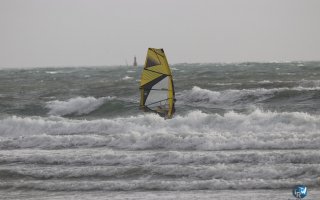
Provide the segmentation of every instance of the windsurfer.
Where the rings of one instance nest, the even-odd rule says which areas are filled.
[[[166,113],[167,111],[168,110],[164,108],[160,105],[161,106],[157,106],[156,111],[156,112],[161,113]]]

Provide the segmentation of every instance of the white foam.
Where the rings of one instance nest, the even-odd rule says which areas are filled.
[[[242,83],[208,83],[208,85],[212,85],[223,86],[238,85],[242,85]]]
[[[184,179],[172,180],[150,180],[143,178],[136,180],[95,180],[63,180],[65,181],[57,180],[35,180],[13,181],[0,182],[0,188],[9,188],[30,190],[63,191],[104,191],[102,190],[111,191],[116,191],[153,190],[173,191],[206,190],[213,190],[236,189],[240,190],[247,189],[272,189],[291,188],[296,179],[292,178],[286,179],[269,180],[257,179],[248,179],[234,180],[230,181],[221,179],[203,180],[188,180]],[[302,182],[310,187],[318,185],[313,179],[306,178],[302,178],[298,180]]]
[[[1,150],[0,164],[11,163],[40,164],[48,165],[57,164],[61,165],[82,166],[102,165],[105,166],[119,166],[158,165],[180,165],[203,166],[211,166],[217,164],[223,164],[225,165],[234,164],[261,165],[266,164],[270,166],[275,166],[279,164],[289,164],[293,167],[295,164],[304,163],[306,166],[320,163],[320,155],[318,150],[295,149],[285,150],[262,150],[210,151],[171,151],[163,150],[153,151],[145,150],[135,151],[113,150],[103,147],[99,148],[81,148],[48,150],[38,149],[19,149]]]
[[[63,166],[59,165],[43,166],[40,165],[29,168],[25,165],[12,166],[4,165],[0,165],[0,173],[2,174],[7,173],[17,175],[21,177],[29,177],[45,179],[52,178],[62,178],[66,179],[71,178],[80,178],[87,177],[96,178],[110,177],[114,178],[125,177],[140,177],[148,174],[149,179],[159,179],[159,177],[169,179],[173,177],[176,179],[186,178],[204,180],[219,179],[230,180],[253,179],[262,179],[266,180],[277,179],[288,179],[297,175],[304,174],[303,178],[307,178],[311,179],[320,173],[319,164],[311,164],[307,165],[303,164],[281,164],[281,163],[274,165],[257,164],[251,165],[238,163],[236,164],[219,164],[195,166],[193,165],[161,165],[143,164],[139,166],[134,165],[122,166],[117,165],[113,166],[97,166],[93,167],[88,165],[84,166]]]
[[[266,89],[262,88],[254,89],[241,89],[243,90],[230,89],[222,91],[212,91],[207,89],[203,89],[199,87],[195,86],[190,90],[186,90],[176,96],[183,102],[188,102],[192,103],[193,102],[197,103],[201,102],[210,103],[220,103],[225,102],[223,103],[229,102],[231,103],[241,99],[245,97],[252,96],[259,99],[260,100],[270,97],[275,91],[279,91],[279,89]]]
[[[56,74],[61,72],[55,71],[47,71],[44,73],[51,74]]]
[[[278,88],[267,89],[263,88],[247,89],[243,89],[239,90],[235,89],[231,89],[220,91],[214,91],[206,89],[203,89],[195,85],[191,90],[186,90],[180,93],[177,93],[177,97],[180,102],[187,103],[197,103],[197,106],[199,106],[199,103],[206,103],[200,106],[208,106],[208,104],[212,104],[231,103],[246,100],[246,98],[251,97],[255,98],[256,101],[260,101],[272,97],[277,92],[288,91],[292,90],[293,91],[309,91],[320,90],[320,86],[310,87],[303,87],[301,86],[289,88],[288,87]]]
[[[92,97],[76,97],[70,99],[66,101],[58,101],[60,100],[51,101],[47,102],[46,107],[50,110],[48,114],[51,115],[55,115],[62,116],[70,114],[77,114],[75,115],[87,114],[95,110],[102,105],[105,101],[113,99],[115,97],[102,97],[98,98]]]
[[[195,150],[252,149],[273,149],[318,148],[320,145],[320,116],[297,112],[285,112],[281,113],[266,111],[262,111],[257,109],[251,113],[245,114],[230,112],[223,115],[213,114],[206,114],[199,111],[194,111],[184,116],[176,116],[170,120],[165,120],[157,115],[153,114],[141,115],[123,118],[107,119],[102,119],[89,121],[85,120],[72,120],[61,118],[43,118],[39,117],[33,118],[10,117],[0,121],[0,129],[1,137],[0,146],[2,149],[19,148],[33,148],[37,147],[46,149],[59,148],[71,148],[79,146],[92,147],[97,147],[104,146],[112,148],[129,149],[168,149]]]
[[[123,80],[128,80],[133,79],[133,77],[127,76],[126,76],[121,79]]]
[[[262,80],[264,81],[259,81],[258,83],[262,84],[266,84],[273,83],[269,80]]]
[[[311,88],[309,87],[313,88],[312,87],[316,88],[320,88],[320,80],[304,80],[304,79],[299,82],[300,87],[307,87]]]

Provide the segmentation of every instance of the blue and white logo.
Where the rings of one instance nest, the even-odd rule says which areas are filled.
[[[304,185],[296,185],[293,189],[292,194],[293,192],[293,196],[299,199],[301,199],[307,196],[307,187]]]

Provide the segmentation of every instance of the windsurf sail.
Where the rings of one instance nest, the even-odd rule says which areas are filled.
[[[148,48],[148,50],[144,68],[142,72],[140,84],[140,90],[141,94],[140,103],[140,109],[147,111],[151,111],[157,113],[161,116],[168,118],[172,117],[175,111],[175,94],[173,82],[172,75],[170,68],[163,49]]]

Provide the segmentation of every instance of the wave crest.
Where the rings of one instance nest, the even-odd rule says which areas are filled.
[[[220,91],[213,91],[208,89],[204,89],[197,86],[195,86],[190,90],[186,90],[182,92],[177,94],[177,97],[181,102],[189,104],[197,103],[197,106],[201,105],[202,106],[208,106],[213,105],[217,106],[222,105],[238,105],[242,103],[249,103],[262,101],[270,98],[274,96],[279,92],[290,91],[309,91],[320,90],[320,87],[304,87],[300,86],[291,88],[286,87],[280,88],[276,88],[268,89],[264,88],[246,89],[240,89],[242,90],[235,89],[231,89]]]
[[[208,114],[198,111],[194,111],[184,116],[177,116],[171,120],[166,120],[154,114],[148,114],[123,118],[92,120],[73,120],[61,118],[29,118],[11,117],[0,121],[0,130],[2,138],[0,142],[0,148],[4,149],[19,148],[40,148],[47,149],[83,147],[97,147],[104,146],[112,148],[125,149],[160,149],[201,150],[252,149],[286,149],[307,148],[314,149],[320,147],[320,116],[297,112],[286,112],[280,113],[268,111],[267,112],[257,109],[251,113],[245,114],[230,112],[223,115],[213,114]]]
[[[48,102],[47,101],[46,108],[50,109],[49,113],[47,114],[51,115],[62,116],[70,114],[80,115],[83,114],[87,114],[95,110],[102,105],[105,101],[110,100],[115,98],[110,96],[106,97],[97,98],[93,97],[89,96],[91,97],[78,97],[72,98],[66,101],[61,101],[57,100]]]

